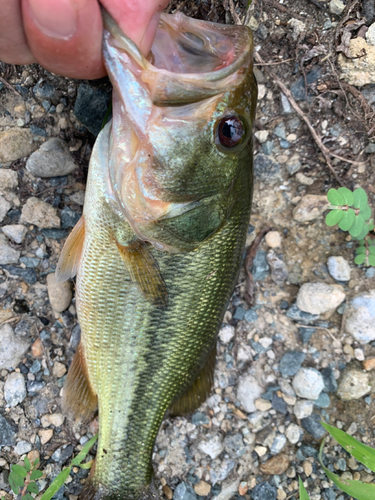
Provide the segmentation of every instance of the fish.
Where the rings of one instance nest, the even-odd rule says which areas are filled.
[[[76,301],[78,317],[82,332],[81,341],[70,367],[63,391],[63,407],[75,421],[87,421],[98,412],[99,426],[96,458],[80,499],[158,499],[152,464],[152,454],[157,433],[165,415],[181,415],[191,413],[202,404],[212,389],[218,332],[239,274],[250,217],[253,180],[252,157],[252,128],[256,107],[257,87],[253,72],[253,43],[251,31],[245,26],[222,25],[190,18],[180,13],[162,15],[150,54],[146,58],[108,14],[104,12],[103,54],[107,71],[113,86],[113,117],[97,137],[90,161],[83,215],[67,239],[56,267],[56,279],[60,282],[76,276]]]

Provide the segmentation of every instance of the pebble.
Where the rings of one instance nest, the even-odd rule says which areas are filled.
[[[290,462],[288,456],[284,454],[280,454],[271,458],[262,464],[260,465],[260,469],[263,474],[272,475],[279,475],[284,473],[288,469]]]
[[[269,231],[265,236],[265,241],[267,245],[271,248],[278,248],[280,247],[282,242],[282,238],[281,234],[277,231]]]
[[[313,401],[297,401],[293,408],[293,411],[296,417],[300,419],[305,418],[311,415],[313,411],[314,405]]]
[[[308,343],[312,337],[316,330],[315,328],[306,328],[300,327],[299,330],[299,335],[301,340],[304,345]]]
[[[313,323],[319,319],[319,315],[317,314],[312,314],[302,311],[298,308],[296,304],[293,304],[288,310],[286,314],[286,316],[295,321],[306,325]]]
[[[364,361],[364,353],[362,349],[361,348],[357,348],[355,349],[354,350],[354,354],[355,358],[359,361]]]
[[[104,119],[110,102],[110,95],[101,89],[99,89],[84,83],[79,85],[76,99],[74,107],[74,114],[83,125],[95,136],[99,134]]]
[[[297,424],[291,423],[287,428],[285,432],[285,434],[288,440],[291,444],[295,444],[299,442],[302,439],[304,432]],[[306,418],[304,417],[298,417],[296,414],[297,418]],[[311,413],[312,411],[313,405],[312,407],[311,405]]]
[[[294,207],[293,214],[293,219],[299,222],[310,222],[317,219],[321,217],[327,209],[329,205],[326,195],[305,195],[295,208]]]
[[[240,403],[246,412],[249,413],[256,411],[255,401],[261,396],[264,390],[260,385],[257,380],[253,375],[249,374],[245,374],[240,377],[238,383],[237,394],[237,398]]]
[[[372,388],[369,373],[364,372],[356,370],[349,370],[344,373],[342,377],[339,381],[337,393],[340,398],[344,401],[354,400],[359,399],[365,395],[369,394]]]
[[[289,378],[287,377],[293,376],[299,371],[303,362],[305,358],[305,354],[297,351],[289,351],[284,354],[280,360],[279,365],[279,370],[281,374],[284,378]]]
[[[11,207],[11,205],[4,197],[0,195],[0,222],[2,222],[6,216]]]
[[[256,485],[251,491],[251,499],[254,500],[276,500],[277,498],[277,489],[268,482],[267,480]]]
[[[35,176],[45,178],[68,175],[77,168],[77,167],[72,158],[67,143],[59,138],[53,138],[48,140],[36,151],[30,156],[26,163],[27,170]]]
[[[323,377],[325,387],[325,391],[330,392],[336,392],[338,386],[337,383],[334,373],[333,369],[330,367],[328,367],[321,370],[321,374]]]
[[[323,378],[319,371],[314,368],[306,367],[299,370],[293,379],[292,384],[295,391],[298,396],[306,399],[313,400],[317,399],[324,388],[324,383]]]
[[[375,340],[375,290],[370,290],[356,296],[350,301],[346,316],[345,327],[345,331],[351,335],[358,342],[363,345]]]
[[[303,470],[306,476],[309,477],[310,477],[313,471],[312,465],[310,461],[306,460],[303,463]]]
[[[345,299],[346,295],[343,289],[340,285],[331,285],[324,283],[317,283],[306,283],[301,286],[298,293],[296,303],[299,309],[307,313],[319,315],[330,311],[338,307]]]
[[[209,434],[205,436],[205,440],[203,440],[199,443],[198,448],[213,459],[215,459],[223,452],[224,448],[222,441],[222,437],[219,435]]]
[[[37,146],[35,142],[33,142],[33,135],[29,129],[16,127],[0,132],[0,163],[12,162],[28,156],[35,150]]]
[[[53,85],[49,83],[44,83],[43,85],[43,79],[40,79],[37,83],[33,88],[33,93],[37,98],[42,99],[54,99],[56,95],[56,91],[54,86]]]
[[[308,177],[301,172],[298,172],[296,175],[296,179],[300,184],[309,186],[313,184],[314,183],[314,179],[310,177]]]
[[[67,205],[61,212],[61,227],[64,229],[75,226],[79,220],[81,216],[82,215],[78,213],[73,210],[69,207]]]
[[[10,246],[8,240],[4,234],[0,234],[0,264],[3,265],[12,264],[17,263],[20,257],[20,251],[16,250]]]
[[[366,270],[365,275],[368,278],[373,278],[375,275],[375,268],[373,267],[371,267]]]
[[[21,337],[14,335],[13,330],[9,323],[6,323],[0,327],[0,369],[14,369],[17,367],[25,353],[29,347],[29,342]]]
[[[280,164],[275,160],[271,157],[261,153],[258,153],[254,159],[254,172],[255,176],[259,181],[270,182],[276,182],[281,180],[281,171]]]
[[[185,482],[181,482],[176,488],[173,494],[173,500],[197,500],[197,497],[195,492],[193,488],[189,483]]]
[[[268,276],[270,271],[270,267],[267,260],[267,253],[262,250],[258,250],[255,257],[253,261],[253,265],[251,271],[253,278],[254,282],[264,280]]]
[[[271,268],[271,279],[279,286],[283,285],[286,280],[288,276],[288,270],[286,265],[283,260],[279,259],[273,251],[267,254],[267,260]]]
[[[71,302],[72,298],[72,286],[70,281],[60,282],[56,282],[56,278],[55,273],[51,273],[47,275],[47,283],[48,295],[50,303],[55,312],[62,312],[66,310],[69,306]]]
[[[349,263],[347,260],[340,256],[332,256],[328,258],[327,264],[328,270],[330,274],[335,280],[340,281],[350,281],[350,275],[351,271]]]
[[[208,483],[202,480],[195,485],[194,486],[194,490],[197,495],[202,496],[206,496],[210,493],[211,489],[211,485]]]
[[[287,438],[282,434],[277,434],[274,440],[270,449],[270,453],[273,455],[278,455],[287,443]]]
[[[320,415],[316,413],[312,413],[310,416],[305,418],[301,419],[301,424],[304,429],[311,435],[316,439],[319,440],[326,434],[326,431],[320,422],[322,419]]]
[[[11,407],[13,407],[20,403],[25,399],[27,394],[25,381],[23,375],[17,372],[12,372],[8,377],[4,385],[4,397],[7,403]]]
[[[375,358],[372,358],[368,359],[363,362],[363,366],[364,370],[369,371],[375,369]]]
[[[67,370],[66,366],[62,363],[58,362],[55,362],[53,366],[52,373],[54,377],[60,378],[63,376],[64,376],[67,371]]]
[[[261,144],[267,141],[269,135],[269,131],[267,130],[260,130],[256,132],[255,131],[254,135]]]
[[[53,413],[55,414],[50,414],[44,415],[41,419],[41,423],[44,429],[45,428],[46,428],[50,426],[50,425],[54,425],[55,427],[59,427],[63,424],[64,420],[64,416],[62,414],[58,413]]]
[[[39,357],[43,352],[43,345],[42,341],[39,336],[34,342],[32,346],[32,353],[34,357]]]
[[[0,414],[0,440],[1,446],[14,446],[15,442],[15,437],[18,430],[17,426],[16,426],[11,423]],[[0,358],[0,364],[1,362],[1,356]]]
[[[12,190],[18,187],[18,177],[17,172],[12,170],[6,169],[0,169],[0,189],[1,191],[5,191]]]
[[[340,0],[331,0],[329,3],[329,9],[331,13],[337,15],[341,15],[345,8],[345,4]]]
[[[267,411],[271,409],[272,407],[272,406],[271,402],[266,400],[262,398],[257,398],[254,403],[256,408],[257,409],[261,411]]]
[[[305,81],[305,77],[302,76],[294,83],[289,87],[296,101],[304,101],[308,97],[308,92],[306,93]],[[311,85],[318,80],[321,76],[321,67],[316,65],[310,72],[306,74],[306,80],[307,86]]]
[[[298,155],[294,155],[289,159],[288,160],[286,164],[286,167],[290,175],[293,175],[299,171],[301,167],[300,156]]]
[[[10,275],[15,276],[22,278],[22,280],[29,284],[33,284],[36,283],[37,279],[37,274],[35,270],[36,269],[30,269],[26,268],[26,269],[23,268],[10,265],[4,265],[4,269],[8,271]]]
[[[51,429],[41,429],[38,434],[39,434],[41,444],[43,445],[50,441],[53,436],[53,430]]]
[[[20,220],[21,223],[27,223],[35,225],[39,228],[60,228],[60,219],[57,214],[57,210],[53,207],[47,203],[39,199],[34,197],[30,197],[22,208],[22,212]]]
[[[1,228],[4,234],[14,242],[18,244],[22,243],[27,232],[27,228],[24,226],[20,224],[15,224],[13,225],[6,225]],[[0,223],[1,221],[1,214],[0,216]]]
[[[226,325],[223,325],[219,332],[219,336],[220,340],[223,344],[229,344],[230,341],[234,338],[235,334],[235,329],[233,326],[225,324]]]
[[[285,115],[291,114],[294,111],[288,99],[285,95],[285,94],[281,92],[280,94],[281,100],[281,113]]]
[[[14,451],[16,454],[20,456],[29,453],[32,449],[32,445],[28,441],[22,440],[21,442],[20,440],[14,448]]]
[[[69,444],[70,445],[65,445],[57,449],[53,454],[51,458],[60,465],[62,465],[72,456],[73,452],[73,445]]]
[[[329,395],[323,392],[322,392],[316,400],[314,400],[314,404],[316,407],[323,408],[328,408],[330,405],[330,399]]]

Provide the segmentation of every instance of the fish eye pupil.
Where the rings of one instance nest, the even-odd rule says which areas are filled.
[[[237,145],[241,142],[245,132],[243,124],[239,117],[234,115],[232,116],[227,116],[221,119],[218,129],[218,138],[221,145],[227,148],[233,147]]]

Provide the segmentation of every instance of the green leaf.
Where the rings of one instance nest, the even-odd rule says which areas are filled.
[[[349,209],[348,211],[344,211],[344,215],[338,225],[340,229],[344,231],[348,231],[350,229],[354,222],[355,217],[355,213],[353,209]]]
[[[14,477],[15,475],[18,479],[20,477],[14,474],[10,473],[8,479],[9,484],[11,487],[11,488],[15,495],[18,495],[19,493],[19,487],[15,480],[14,481]],[[20,485],[23,486],[23,485],[24,484]]]
[[[360,212],[363,217],[366,222],[371,216],[371,209],[369,205],[365,205],[367,206],[362,210]]]
[[[355,208],[358,208],[363,211],[368,204],[367,195],[364,189],[362,188],[357,188],[353,193],[354,200],[354,204],[353,204]]]
[[[365,223],[362,231],[358,237],[356,238],[359,240],[365,241],[362,239],[365,238],[367,235],[369,231],[369,227],[368,224]]]
[[[19,465],[15,464],[11,466],[11,470],[16,474],[21,477],[24,478],[27,476],[27,470],[23,467]]]
[[[369,265],[373,266],[374,268],[375,266],[375,257],[374,255],[370,255],[368,258]]]
[[[365,256],[366,252],[366,248],[365,246],[361,246],[356,249],[356,253],[357,255],[364,254]]]
[[[37,458],[33,463],[33,469],[37,468],[40,462],[39,458]]]
[[[345,187],[340,187],[337,191],[343,198],[346,205],[352,206],[354,202],[354,197],[352,191]]]
[[[78,466],[84,459],[88,453],[91,448],[95,443],[98,438],[97,434],[86,443],[78,455],[71,461],[71,465],[74,466]]]
[[[335,427],[325,423],[321,422],[322,425],[337,442],[349,453],[353,456],[364,465],[375,473],[375,449],[368,446],[359,441],[345,432]]]
[[[34,482],[30,482],[27,487],[27,491],[31,492],[32,493],[39,493],[39,489],[36,483]]]
[[[365,254],[361,254],[357,256],[356,256],[354,260],[354,262],[356,265],[360,265],[364,263],[366,259],[366,255]]]
[[[34,500],[32,496],[31,497],[30,493],[26,493],[22,498],[22,500]]]
[[[369,254],[371,255],[375,255],[375,246],[370,246],[369,249]]]
[[[31,481],[32,480],[35,480],[41,478],[43,476],[43,472],[38,470],[33,470],[30,476]]]
[[[30,473],[31,467],[31,465],[29,459],[26,457],[25,456],[24,463],[25,467],[28,473],[29,471]]]
[[[355,238],[361,235],[362,231],[363,231],[365,222],[363,217],[360,213],[359,215],[355,217],[354,222],[352,226],[349,230],[349,234],[353,237]]]
[[[328,227],[329,226],[330,227],[335,225],[339,223],[343,217],[345,212],[341,210],[331,210],[327,215],[325,221]]]
[[[83,469],[89,469],[91,468],[93,464],[93,460],[90,460],[90,461],[83,464],[79,464],[79,467]]]
[[[300,477],[299,478],[299,496],[300,500],[310,500],[309,497],[309,496],[302,481]]]
[[[372,231],[373,231],[375,226],[373,226],[375,225],[371,222],[369,226],[369,230]]]
[[[341,206],[345,205],[345,201],[343,197],[341,195],[336,189],[331,188],[328,192],[327,194],[327,198],[330,203],[336,206]]]
[[[9,474],[9,478],[12,478],[13,482],[18,486],[23,487],[24,485],[24,479],[14,472],[13,471]]]
[[[71,469],[71,466],[70,466],[66,468],[59,474],[58,474],[49,487],[43,494],[40,500],[50,500],[53,496],[60,488],[68,477],[70,473]]]

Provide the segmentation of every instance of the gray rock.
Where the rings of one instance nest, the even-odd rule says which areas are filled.
[[[110,95],[102,90],[93,87],[87,84],[80,84],[77,95],[76,101],[74,107],[74,114],[78,119],[92,134],[97,135],[99,134],[101,127],[107,111],[110,99]]]
[[[237,392],[237,398],[240,403],[247,413],[256,412],[255,400],[261,396],[264,391],[254,376],[250,374],[245,374],[239,378]]]
[[[185,482],[181,482],[176,488],[173,494],[173,500],[197,500],[197,496],[193,488],[189,483]]]
[[[371,153],[375,153],[375,143],[369,143],[366,147],[364,151],[364,152],[369,154]]]
[[[22,440],[24,441],[19,441],[15,447],[14,448],[14,452],[18,455],[20,456],[30,452],[32,450],[32,446],[30,442]]]
[[[327,265],[330,274],[335,280],[340,281],[350,281],[350,275],[351,271],[350,266],[348,261],[341,256],[332,256],[328,258]]]
[[[337,382],[335,378],[333,369],[330,367],[328,367],[321,370],[321,374],[323,377],[324,384],[325,386],[325,390],[328,392],[336,392],[336,391],[338,387]]]
[[[12,276],[16,276],[21,278],[29,284],[34,284],[37,280],[37,274],[35,270],[36,269],[26,268],[26,269],[19,267],[8,265],[4,265],[3,268],[7,270]]]
[[[293,411],[296,417],[300,419],[305,418],[311,415],[313,411],[314,405],[313,401],[307,400],[309,401],[297,401],[293,408]]]
[[[58,240],[63,239],[67,237],[69,233],[67,230],[61,229],[43,229],[42,231],[45,237]]]
[[[375,275],[375,268],[373,267],[371,267],[366,270],[365,275],[368,278],[373,278]]]
[[[345,329],[347,333],[351,334],[356,341],[363,345],[375,340],[375,290],[370,290],[356,296],[350,301],[345,322]]]
[[[275,182],[280,181],[281,177],[281,169],[279,163],[269,156],[258,152],[254,159],[254,173],[256,178],[261,181],[270,182]]]
[[[258,316],[255,310],[253,309],[249,309],[251,310],[246,311],[244,315],[244,320],[247,322],[251,323],[255,322],[258,318]]]
[[[60,228],[60,219],[57,214],[57,210],[53,207],[47,203],[39,199],[34,197],[30,197],[25,204],[22,209],[22,214],[20,220],[21,223],[27,223],[35,225],[39,228]]]
[[[13,241],[18,244],[22,243],[27,232],[27,228],[24,226],[20,224],[15,224],[13,225],[6,225],[1,228],[4,234]],[[0,216],[0,223],[1,221],[1,214]],[[0,200],[0,204],[1,206],[1,202]]]
[[[56,282],[56,278],[55,273],[51,273],[47,275],[47,283],[48,295],[50,303],[55,312],[62,312],[66,310],[69,306],[72,299],[72,285],[70,281]]]
[[[301,163],[298,157],[294,156],[293,155],[287,163],[286,162],[286,167],[290,175],[293,175],[298,172],[301,168]]]
[[[37,177],[47,178],[67,175],[77,168],[71,156],[68,145],[61,138],[52,138],[47,141],[35,152],[30,156],[26,163],[27,170]]]
[[[287,428],[285,432],[286,436],[288,440],[291,444],[295,444],[299,442],[302,439],[304,432],[297,424],[291,423]]]
[[[295,321],[306,325],[311,324],[318,320],[320,315],[316,314],[312,314],[302,311],[298,308],[296,304],[293,304],[288,310],[286,314],[286,316]]]
[[[294,98],[298,101],[302,101],[306,100],[306,97],[309,97],[308,92],[306,94],[305,79],[302,75],[294,84],[292,84],[290,89],[292,93]],[[308,86],[312,84],[318,80],[321,76],[321,66],[315,66],[306,76],[306,81]]]
[[[33,140],[33,136],[29,129],[16,127],[0,132],[0,163],[5,163],[14,161],[27,156],[35,150],[37,146]]]
[[[9,422],[0,414],[0,451],[3,446],[13,446],[15,443],[15,436],[18,430],[17,426],[14,425]]]
[[[339,285],[330,285],[323,283],[315,282],[317,283],[306,283],[302,285],[298,293],[296,303],[298,308],[305,312],[312,314],[323,314],[336,308],[345,300],[346,296],[342,288],[340,290]]]
[[[0,186],[2,191],[15,190],[18,186],[18,176],[17,172],[9,169],[2,168],[1,170],[0,168]]]
[[[42,137],[48,137],[46,130],[33,124],[31,125],[30,126],[30,130],[32,133],[34,135]]]
[[[279,370],[283,377],[286,378],[293,376],[299,371],[303,362],[305,358],[305,354],[297,351],[289,351],[284,354],[281,359],[279,365]]]
[[[314,401],[314,405],[319,408],[328,408],[330,405],[330,398],[328,394],[323,392],[319,395],[319,397]]]
[[[19,259],[20,255],[20,251],[16,250],[9,245],[8,240],[4,234],[0,234],[0,264],[3,265],[17,263]]]
[[[237,433],[233,435],[227,435],[224,440],[224,448],[225,450],[231,458],[238,458],[244,455],[246,448],[244,444],[242,436],[240,433]]]
[[[11,325],[6,323],[0,327],[0,369],[13,369],[17,367],[25,353],[29,347],[29,342],[22,338],[15,336],[12,329]]]
[[[54,99],[56,96],[56,92],[55,88],[52,84],[48,83],[43,84],[43,80],[41,78],[33,88],[33,92],[35,96],[36,97],[40,99]]]
[[[79,220],[81,216],[82,215],[78,213],[73,210],[69,207],[65,207],[61,212],[61,227],[64,229],[75,226]]]
[[[329,3],[329,9],[332,14],[341,15],[345,8],[345,4],[340,0],[331,0]]]
[[[319,414],[316,413],[312,413],[309,417],[302,419],[301,420],[301,424],[304,429],[317,440],[320,440],[326,433],[326,431],[320,422],[322,419]]]
[[[39,266],[40,260],[39,258],[31,257],[22,257],[18,260],[22,263],[28,268],[35,268]]]
[[[0,222],[2,222],[6,216],[11,207],[11,205],[4,197],[0,195]]]
[[[287,439],[285,435],[281,434],[277,434],[271,446],[270,451],[271,455],[276,455],[282,451],[287,442]]]
[[[281,113],[285,115],[291,114],[294,111],[288,99],[285,95],[285,94],[281,92],[280,94],[281,98]]]
[[[210,421],[208,417],[205,413],[199,412],[197,412],[193,414],[192,419],[192,424],[197,425],[205,425],[210,423]]]
[[[288,270],[284,262],[279,258],[278,258],[274,252],[270,252],[267,256],[267,260],[271,268],[271,279],[279,286],[283,285],[286,280],[288,276]]]
[[[4,385],[4,397],[7,403],[11,407],[13,407],[20,403],[25,399],[27,394],[25,381],[23,376],[21,373],[13,372],[8,377]]]
[[[345,401],[360,399],[362,397],[370,393],[372,389],[369,373],[353,369],[345,372],[342,377],[339,381],[337,393],[340,398]]]
[[[316,219],[320,218],[327,209],[329,205],[326,195],[311,195],[309,194],[304,196],[297,206],[293,209],[293,218],[298,222],[309,222]]]
[[[316,329],[314,328],[306,328],[300,327],[299,330],[299,335],[303,345],[307,344],[310,340],[312,336],[316,331]]]
[[[60,465],[64,465],[64,464],[73,454],[73,445],[69,444],[61,447],[56,450],[51,457],[53,461]]]
[[[198,448],[213,459],[215,459],[221,454],[224,449],[221,436],[217,434],[209,434],[205,436],[205,440],[203,440],[199,443]]]
[[[253,261],[253,265],[251,269],[252,274],[254,282],[263,280],[269,275],[270,267],[267,260],[267,253],[262,250],[258,250],[255,257]]]
[[[276,500],[277,498],[277,491],[276,487],[270,485],[270,484],[267,480],[256,485],[251,491],[251,496],[252,500]]]
[[[324,383],[323,378],[319,371],[313,368],[307,367],[299,370],[293,379],[292,384],[295,391],[298,396],[306,399],[313,400],[317,399],[324,388]]]

